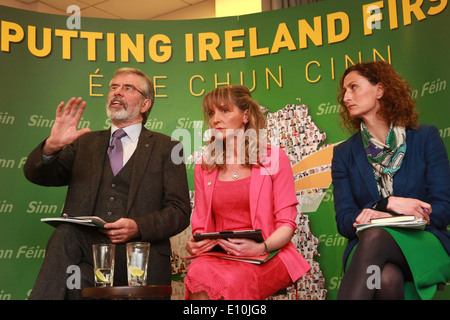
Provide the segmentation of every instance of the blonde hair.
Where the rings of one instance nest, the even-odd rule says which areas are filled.
[[[220,109],[232,106],[236,106],[239,110],[243,112],[247,111],[248,115],[248,121],[245,125],[245,132],[251,130],[256,133],[256,141],[247,135],[245,137],[245,161],[244,163],[246,167],[252,167],[255,163],[259,163],[262,149],[266,145],[267,140],[262,141],[260,134],[262,129],[265,134],[266,124],[266,120],[260,106],[252,97],[248,88],[242,85],[229,85],[224,87],[214,89],[205,96],[203,102],[202,107],[205,119],[205,123],[209,123],[210,118],[209,113],[216,107]],[[203,160],[202,164],[202,168],[207,169],[211,171],[218,167],[225,168],[226,148],[223,148],[223,156],[214,153],[214,150],[211,155],[215,160],[211,162]],[[216,140],[213,136],[206,146],[210,145]],[[251,161],[252,156],[256,156],[256,162]]]

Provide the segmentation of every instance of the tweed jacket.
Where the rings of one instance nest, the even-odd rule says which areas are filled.
[[[148,130],[143,127],[140,135],[138,144],[134,153],[134,164],[125,212],[121,216],[135,220],[139,229],[141,236],[138,240],[151,242],[151,256],[155,261],[155,267],[159,261],[164,261],[165,268],[171,268],[166,264],[171,253],[169,238],[183,231],[190,223],[190,208],[188,182],[184,163],[176,165],[171,159],[172,148],[179,142],[171,141],[170,137]],[[64,212],[73,216],[91,215],[94,210],[104,168],[110,136],[110,130],[103,130],[85,134],[72,144],[66,147],[49,163],[43,163],[41,150],[45,141],[38,145],[30,154],[24,167],[24,172],[27,179],[36,184],[46,186],[68,186],[64,208]]]

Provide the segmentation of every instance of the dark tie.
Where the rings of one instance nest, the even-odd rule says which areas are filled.
[[[123,165],[123,148],[121,140],[122,137],[126,136],[126,132],[121,129],[117,129],[113,134],[113,138],[111,142],[111,144],[108,150],[108,152],[110,160],[111,168],[113,172],[114,176],[120,171]]]

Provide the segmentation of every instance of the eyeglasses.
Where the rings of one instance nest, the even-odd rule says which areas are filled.
[[[122,88],[122,90],[128,93],[131,93],[135,91],[139,92],[145,99],[146,97],[146,96],[132,84],[126,84],[122,85],[118,84],[113,84],[109,86],[110,93],[111,92],[118,90],[116,89]]]

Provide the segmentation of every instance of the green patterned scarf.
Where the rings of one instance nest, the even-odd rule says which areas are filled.
[[[367,129],[363,121],[361,124],[361,131],[364,148],[369,162],[372,165],[380,194],[384,198],[393,194],[393,175],[399,170],[406,152],[406,135],[404,127],[391,126],[385,143],[381,143],[372,136]]]

